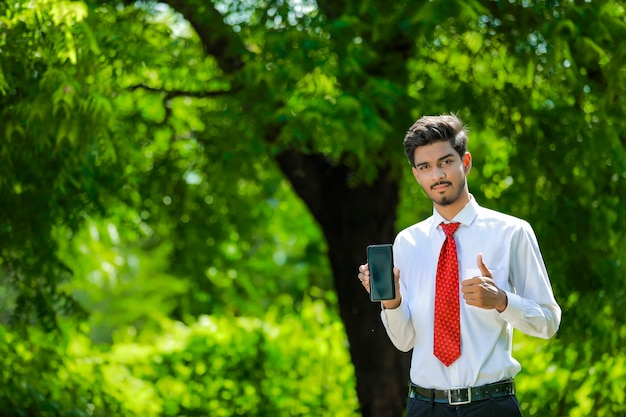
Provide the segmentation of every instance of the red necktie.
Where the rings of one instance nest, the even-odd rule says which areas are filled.
[[[447,224],[441,223],[441,227],[447,236],[442,246],[437,267],[434,321],[434,354],[444,365],[449,366],[460,356],[460,333],[459,310],[459,276],[456,244],[453,235],[461,223],[451,223]]]

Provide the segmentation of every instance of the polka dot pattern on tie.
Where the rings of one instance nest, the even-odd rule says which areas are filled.
[[[459,287],[459,275],[456,243],[453,235],[461,224],[459,223],[440,224],[447,237],[442,246],[437,267],[434,322],[434,354],[444,365],[449,366],[460,356]]]

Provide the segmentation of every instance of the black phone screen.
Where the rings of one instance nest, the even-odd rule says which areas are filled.
[[[380,244],[378,245],[369,245],[367,248],[367,255],[370,274],[370,300],[375,301],[390,300],[395,299],[395,286],[393,272],[393,253],[391,244]]]

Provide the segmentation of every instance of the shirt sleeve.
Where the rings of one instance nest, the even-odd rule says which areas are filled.
[[[403,298],[400,305],[394,309],[386,309],[381,305],[381,319],[384,326],[390,339],[396,348],[401,351],[406,352],[412,349],[415,343],[415,331],[410,316],[409,310]]]
[[[501,317],[515,328],[526,334],[547,339],[552,337],[558,329],[561,321],[561,310],[554,297],[550,281],[540,251],[536,237],[533,230],[527,222],[523,222],[522,227],[517,230],[512,239],[511,247],[510,277],[513,287],[513,292],[507,292],[508,302],[507,308],[501,313]]]

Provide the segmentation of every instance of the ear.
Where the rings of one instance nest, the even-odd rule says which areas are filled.
[[[468,152],[467,151],[463,157],[463,161],[464,169],[466,175],[469,174],[470,171],[472,166],[472,158],[470,153]]]

